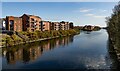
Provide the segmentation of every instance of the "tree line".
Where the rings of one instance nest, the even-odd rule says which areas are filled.
[[[113,46],[117,53],[118,54],[120,53],[120,2],[118,2],[118,4],[114,6],[113,11],[114,12],[110,15],[112,16],[106,17],[107,29],[109,36],[110,41],[111,40]],[[117,56],[119,56],[120,58],[120,55]]]

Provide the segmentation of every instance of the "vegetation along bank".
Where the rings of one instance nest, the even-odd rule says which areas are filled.
[[[45,40],[54,38],[66,36],[75,35],[80,33],[80,30],[78,29],[72,29],[68,30],[63,30],[55,31],[57,30],[45,31],[41,31],[27,32],[29,31],[25,32],[21,31],[23,32],[15,32],[12,34],[7,35],[9,34],[0,34],[0,36],[2,37],[1,40],[3,41],[0,42],[1,46],[0,44],[1,47],[12,46],[21,44],[25,43],[29,43],[32,42]]]

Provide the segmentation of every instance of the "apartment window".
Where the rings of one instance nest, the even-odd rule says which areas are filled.
[[[10,30],[14,30],[14,21],[12,20],[10,20]]]
[[[3,24],[2,24],[5,29],[6,26],[5,21],[3,21]]]
[[[31,21],[34,21],[33,17],[32,19],[31,17]]]

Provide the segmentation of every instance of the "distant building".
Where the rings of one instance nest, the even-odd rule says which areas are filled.
[[[69,22],[62,21],[61,23],[60,21],[60,30],[69,30]]]
[[[6,30],[6,23],[5,18],[0,18],[0,29],[2,30]]]
[[[38,16],[30,15],[25,14],[21,16],[23,25],[23,31],[31,31],[40,30],[40,32],[42,28],[41,27],[41,23],[42,19]]]
[[[42,31],[50,31],[51,22],[49,21],[42,21],[42,25],[41,23],[42,27]]]
[[[60,30],[60,23],[58,22],[52,22],[54,29],[55,30]]]
[[[6,25],[5,28],[6,26],[6,30],[13,31],[19,31],[17,32],[22,31],[22,18],[18,17],[10,16],[6,16],[6,23],[5,21]]]
[[[73,24],[74,23],[70,22],[71,23],[63,21],[61,22],[56,22],[44,21],[38,16],[32,15],[24,14],[20,17],[9,16],[5,16],[7,17],[5,18],[0,19],[0,23],[1,29],[5,30],[14,31],[18,31],[16,32],[23,31],[31,31],[29,32],[38,30],[40,31],[44,31],[57,30],[66,30],[73,29]]]
[[[51,22],[50,26],[50,30],[54,30],[54,25],[55,27],[54,22]]]
[[[63,30],[69,30],[70,29],[69,26],[69,22],[65,22],[65,29]]]
[[[2,19],[0,19],[0,30],[2,30]]]
[[[71,21],[69,24],[69,28],[72,29],[73,29],[73,23]]]

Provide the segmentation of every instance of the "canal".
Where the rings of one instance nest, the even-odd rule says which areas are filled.
[[[12,47],[4,48],[3,47],[2,54],[2,68],[5,69],[114,69],[118,67],[118,63],[114,54],[109,52],[111,50],[109,44],[109,38],[107,33],[106,30],[102,29],[99,31],[94,31],[90,32],[80,31],[82,32],[78,35],[65,37],[53,39],[45,41],[36,42],[22,45]]]

